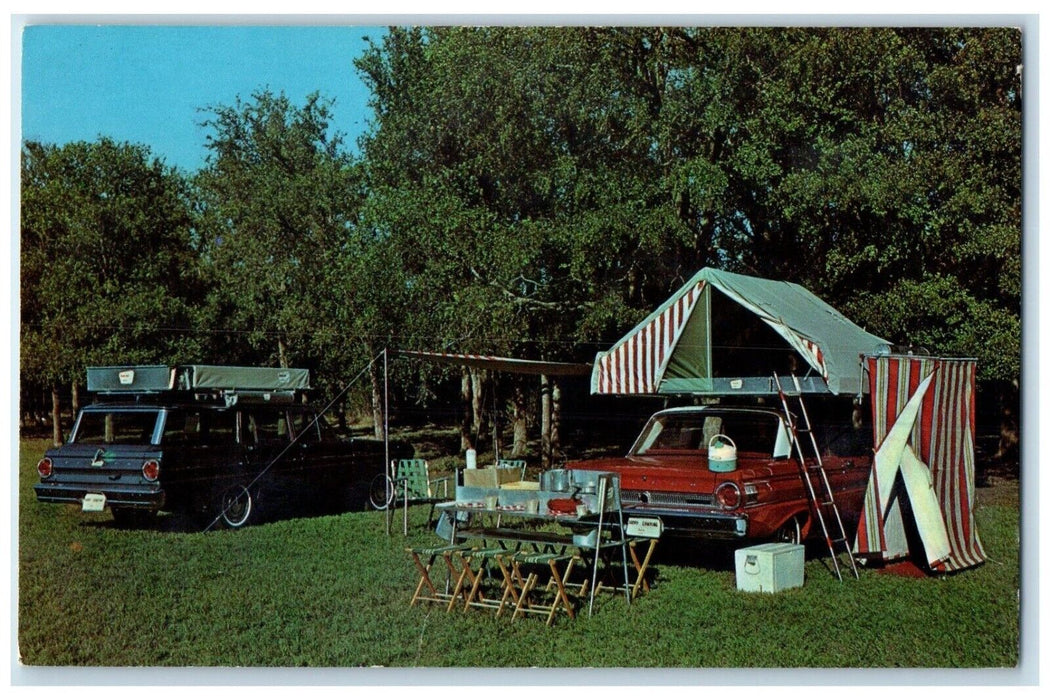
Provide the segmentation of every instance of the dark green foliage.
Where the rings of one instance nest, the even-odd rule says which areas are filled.
[[[356,62],[373,91],[376,129],[364,140],[371,216],[437,313],[419,325],[419,333],[464,349],[504,350],[560,356],[571,339],[579,360],[615,339],[704,264],[802,283],[882,336],[936,353],[977,356],[984,378],[1012,379],[1019,369],[1020,215],[1020,33],[1011,29],[767,28],[494,28],[392,29],[384,41]],[[486,319],[485,338],[474,329],[478,317]]]
[[[329,337],[333,321],[323,310],[332,265],[348,252],[348,237],[361,197],[353,167],[343,151],[339,134],[329,134],[330,104],[314,94],[303,107],[293,106],[285,96],[263,91],[253,95],[251,101],[210,108],[213,116],[203,123],[209,129],[208,146],[211,152],[206,168],[195,177],[202,198],[204,255],[213,285],[213,301],[219,318],[236,333],[247,330],[247,336],[236,335],[234,343],[250,347],[259,362],[317,361],[320,339]]]
[[[203,294],[197,255],[193,247],[192,194],[182,176],[151,156],[147,148],[103,139],[94,143],[74,143],[59,147],[27,142],[22,149],[21,260],[22,337],[21,366],[25,381],[42,384],[82,381],[85,364],[172,362],[195,356],[202,345],[196,327]]]

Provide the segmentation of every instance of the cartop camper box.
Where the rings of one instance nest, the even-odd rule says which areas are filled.
[[[309,389],[309,371],[305,369],[200,365],[161,366],[130,366],[88,367],[87,372],[87,390],[104,395],[151,394],[163,392],[192,392],[199,398],[222,397],[231,405],[239,399],[256,398],[266,402],[294,400],[295,392]]]

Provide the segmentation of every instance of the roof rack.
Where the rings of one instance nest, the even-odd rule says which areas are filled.
[[[228,406],[241,400],[271,403],[293,401],[297,392],[309,389],[309,371],[305,369],[203,365],[136,365],[126,366],[87,367],[87,390],[101,395],[120,396],[180,392],[192,393],[195,399],[223,399]]]

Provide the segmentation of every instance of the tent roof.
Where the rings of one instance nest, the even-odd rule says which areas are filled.
[[[598,354],[592,374],[592,394],[697,394],[710,395],[775,393],[771,374],[779,370],[772,361],[754,368],[748,376],[732,377],[718,376],[718,367],[712,367],[712,346],[720,341],[711,335],[720,331],[711,320],[711,289],[716,289],[772,329],[814,370],[815,375],[802,378],[802,391],[817,393],[858,394],[865,390],[859,356],[887,352],[891,344],[859,327],[812,293],[797,284],[742,275],[705,267],[608,351]]]

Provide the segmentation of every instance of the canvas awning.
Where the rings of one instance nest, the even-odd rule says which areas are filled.
[[[812,293],[799,285],[704,268],[608,351],[597,354],[590,387],[593,394],[659,395],[674,394],[721,395],[734,394],[776,394],[772,373],[799,373],[804,393],[860,394],[866,390],[860,356],[890,352],[890,343],[863,330]]]

